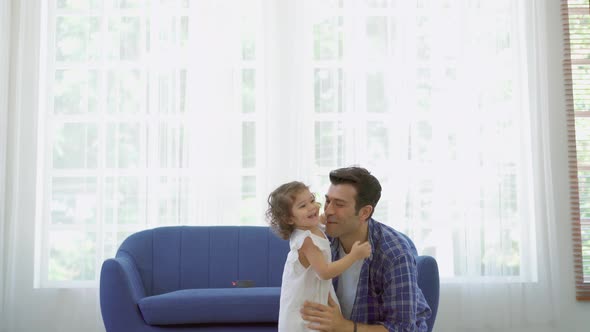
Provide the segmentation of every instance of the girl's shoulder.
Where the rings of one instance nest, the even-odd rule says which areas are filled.
[[[316,246],[320,249],[329,248],[329,242],[325,234],[318,229],[319,234],[314,230],[305,230],[295,229],[291,235],[290,240],[290,248],[299,250],[303,244],[306,238],[310,238]]]

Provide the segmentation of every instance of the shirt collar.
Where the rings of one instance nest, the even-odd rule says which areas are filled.
[[[368,259],[370,262],[373,258],[375,249],[374,240],[374,228],[375,230],[374,223],[375,223],[374,219],[370,218],[367,222],[368,226],[368,239],[369,243],[371,246],[371,254],[368,258]]]

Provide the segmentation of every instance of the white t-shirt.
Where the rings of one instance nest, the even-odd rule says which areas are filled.
[[[358,260],[352,264],[350,268],[346,270],[339,276],[338,283],[338,287],[336,291],[339,300],[342,313],[344,318],[350,319],[353,306],[355,301],[358,283],[362,267],[364,260]],[[339,257],[344,257],[346,254],[341,245],[339,248]]]
[[[328,295],[329,293],[337,304],[338,302],[331,279],[323,280],[318,276],[311,266],[303,267],[299,261],[299,255],[298,251],[307,237],[311,238],[315,246],[319,248],[327,262],[331,262],[331,251],[329,241],[325,238],[314,234],[307,230],[305,231],[297,229],[291,234],[290,241],[290,248],[283,271],[280,304],[278,331],[283,332],[293,332],[312,331],[306,328],[307,323],[303,321],[300,311],[303,305],[306,300],[327,305],[328,301]]]

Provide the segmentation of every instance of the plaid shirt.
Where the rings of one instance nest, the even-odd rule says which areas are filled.
[[[372,248],[372,255],[363,262],[351,315],[351,320],[362,323],[383,325],[388,331],[413,331],[424,332],[428,330],[425,320],[431,316],[431,310],[417,284],[417,273],[415,256],[410,246],[400,233],[390,227],[371,219],[368,222],[368,238]],[[339,239],[333,238],[331,245],[333,261],[339,260]],[[338,286],[338,278],[333,279],[335,290]]]

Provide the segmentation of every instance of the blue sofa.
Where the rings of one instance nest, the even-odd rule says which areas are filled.
[[[173,226],[146,230],[130,235],[121,245],[114,259],[108,259],[103,263],[100,280],[100,302],[103,321],[107,332],[174,331],[277,331],[280,290],[283,266],[288,250],[288,241],[280,239],[267,227],[259,226]],[[433,258],[428,256],[418,256],[419,283],[433,310],[433,316],[428,324],[433,324],[438,304],[438,269]],[[240,288],[231,283],[239,280],[253,280],[254,287]]]

